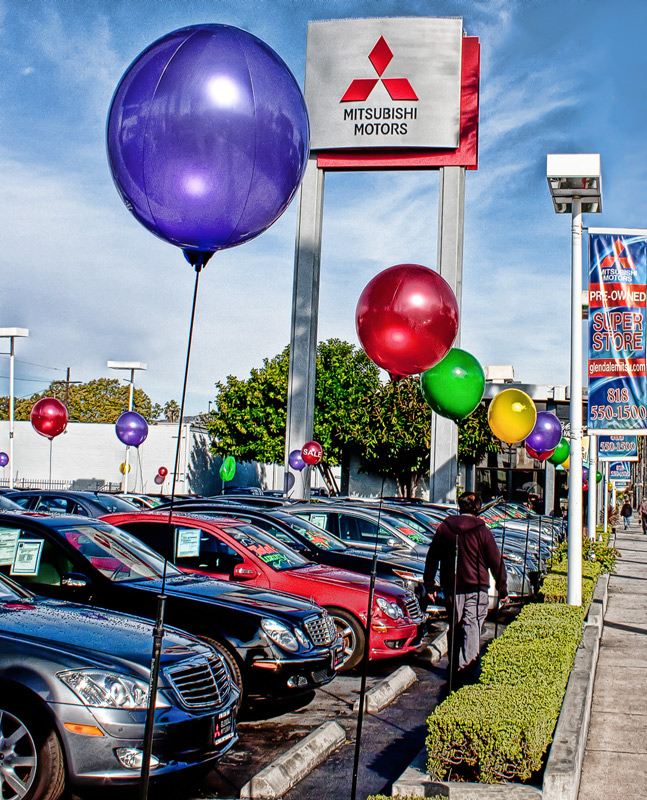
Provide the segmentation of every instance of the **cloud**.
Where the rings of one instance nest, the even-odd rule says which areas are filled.
[[[21,70],[21,75],[26,76],[33,74],[35,71],[34,67],[30,66]]]

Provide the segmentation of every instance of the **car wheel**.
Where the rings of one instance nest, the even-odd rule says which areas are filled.
[[[338,672],[345,672],[350,670],[360,663],[364,653],[366,636],[363,628],[359,620],[350,613],[342,609],[330,607],[327,610],[335,625],[343,641],[343,657],[341,667],[338,668]]]
[[[239,693],[239,698],[235,705],[235,713],[237,714],[243,704],[244,696],[244,684],[241,670],[236,656],[230,651],[228,647],[214,640],[207,637],[201,637],[203,641],[213,648],[222,657],[229,669],[234,683],[238,689]],[[4,800],[1,795],[0,800]]]
[[[51,725],[44,722],[44,714],[36,715],[24,707],[0,701],[0,799],[5,800],[56,800],[63,792],[65,781],[65,774],[63,754],[57,734]]]

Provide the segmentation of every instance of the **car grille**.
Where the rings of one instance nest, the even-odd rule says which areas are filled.
[[[327,613],[316,617],[308,618],[305,622],[305,628],[310,638],[315,646],[322,646],[331,644],[337,638],[337,630],[333,621]]]
[[[415,595],[411,595],[404,598],[404,604],[408,617],[414,619],[421,617],[422,615],[421,609],[418,600]]]
[[[204,708],[221,706],[227,703],[231,694],[231,679],[221,657],[215,655],[206,657],[201,656],[181,662],[164,670],[165,675],[178,695],[182,703],[188,708]]]

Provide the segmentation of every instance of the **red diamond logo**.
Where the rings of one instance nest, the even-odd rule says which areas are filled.
[[[353,80],[339,102],[362,102],[367,100],[375,86],[381,80],[392,100],[418,100],[418,97],[407,78],[382,78],[383,73],[393,58],[393,54],[382,35],[371,51],[368,57],[379,78]]]

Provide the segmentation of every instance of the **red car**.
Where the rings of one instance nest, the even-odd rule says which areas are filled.
[[[178,513],[174,514],[170,526],[168,512],[148,511],[105,515],[102,519],[127,531],[141,540],[185,571],[202,573],[227,581],[234,581],[285,592],[313,600],[329,612],[344,640],[345,659],[340,670],[350,670],[361,661],[365,646],[367,610],[370,578],[364,575],[311,562],[266,532],[248,523],[227,517],[217,518]],[[411,592],[389,581],[376,580],[370,638],[369,659],[388,658],[415,650],[421,638],[424,618],[417,600]]]

